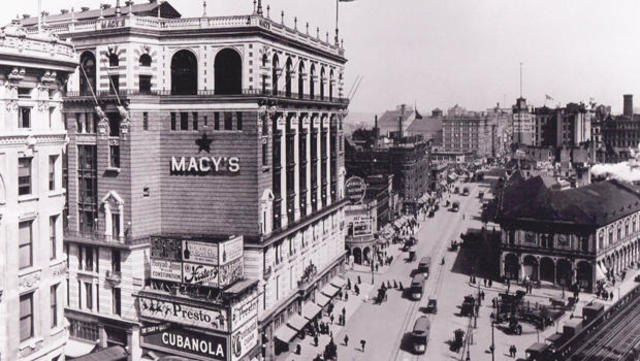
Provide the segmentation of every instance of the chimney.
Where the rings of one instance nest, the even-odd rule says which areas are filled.
[[[624,95],[623,96],[624,100],[623,115],[625,116],[632,117],[633,115],[633,95],[631,94],[626,94]]]

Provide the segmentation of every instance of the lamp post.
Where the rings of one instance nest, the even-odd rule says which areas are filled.
[[[491,344],[490,349],[491,353],[492,361],[495,361],[495,352],[494,333],[494,329],[495,321],[492,320],[491,325]]]

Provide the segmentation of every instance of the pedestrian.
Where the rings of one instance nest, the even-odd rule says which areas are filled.
[[[379,267],[377,262],[375,265],[375,272],[378,272],[378,269]]]
[[[361,284],[362,283],[360,275],[358,275],[357,278],[358,284]]]
[[[359,293],[359,288],[357,284],[356,286],[355,284],[354,289],[356,293],[356,295],[359,295],[360,291]]]
[[[347,293],[345,293],[344,297],[345,295],[345,301],[348,301],[348,298],[349,294]]]
[[[394,280],[394,289],[397,289],[398,287],[397,282],[398,281]]]
[[[346,309],[344,306],[341,312],[343,317],[346,315]]]
[[[612,301],[614,297],[612,290],[609,295],[609,297]]]
[[[315,334],[313,339],[315,347],[318,347],[319,343],[319,340],[317,334]]]
[[[331,313],[330,318],[331,324],[333,324],[334,320],[334,315],[332,314]]]
[[[347,346],[348,346],[349,338],[347,334],[345,334],[344,341],[344,345]]]
[[[390,281],[388,279],[387,284],[387,289],[391,289],[392,288],[391,285]]]
[[[483,278],[484,285],[486,288],[487,284],[487,279],[485,278]]]
[[[364,339],[361,339],[360,343],[361,345],[361,349],[363,353],[365,351],[366,341]]]
[[[491,289],[492,285],[492,281],[490,278],[488,281],[488,285]]]
[[[517,354],[517,349],[515,345],[513,345],[513,357],[515,358]]]
[[[351,282],[349,277],[347,280],[347,290],[350,290],[351,288]]]
[[[399,289],[402,291],[404,289],[402,284],[400,280],[399,282]]]

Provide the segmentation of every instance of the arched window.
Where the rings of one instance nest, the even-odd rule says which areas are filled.
[[[305,69],[304,64],[301,60],[299,63],[298,76],[298,95],[301,100],[303,98],[304,88],[304,81],[303,77],[304,71]]]
[[[139,65],[145,67],[150,67],[152,62],[150,55],[146,54],[142,54],[139,59]]]
[[[262,76],[262,93],[265,94],[266,94],[266,89],[267,79],[268,75],[263,73]],[[263,54],[262,61],[262,67],[266,67],[267,66],[268,58],[266,54]]]
[[[325,68],[323,67],[321,68],[320,81],[320,99],[324,99],[325,81]]]
[[[81,67],[80,72],[80,95],[91,95],[96,88],[96,60],[94,54],[88,51],[82,53],[80,59],[80,63]]]
[[[277,54],[274,54],[272,64],[272,85],[273,95],[277,95],[278,93],[278,76],[279,60]]]
[[[292,69],[293,65],[291,60],[292,59],[288,58],[286,63],[285,86],[286,95],[287,97],[291,97],[291,91],[292,83],[291,85]]]
[[[119,59],[118,55],[114,53],[110,53],[108,57],[109,57],[109,66],[111,67],[115,67],[119,66]]]
[[[216,55],[214,64],[215,78],[215,94],[242,94],[242,60],[239,54],[235,50],[226,48],[222,50]]]
[[[171,95],[196,95],[198,87],[197,74],[197,68],[198,66],[196,56],[191,51],[185,50],[181,50],[174,54],[171,63]]]
[[[315,64],[312,64],[310,68],[309,85],[309,90],[310,98],[313,99],[314,99],[315,93],[314,95],[315,89]]]
[[[332,101],[333,99],[333,95],[334,77],[334,73],[333,69],[331,69],[329,79],[329,100]]]

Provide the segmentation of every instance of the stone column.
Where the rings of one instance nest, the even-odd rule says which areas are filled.
[[[306,160],[306,182],[305,186],[307,190],[306,195],[306,203],[307,207],[306,214],[308,215],[312,213],[311,194],[312,190],[311,185],[311,174],[314,165],[311,162],[311,142],[312,130],[310,126],[310,114],[306,115],[303,120],[303,126],[307,133],[305,138],[306,144],[305,149],[306,153],[304,156]]]
[[[295,193],[294,200],[294,218],[296,221],[300,219],[300,197],[301,193],[300,176],[299,172],[300,166],[299,141],[299,116],[296,112],[291,119],[291,126],[295,133],[294,138],[294,152],[293,150],[294,158],[294,189]]]
[[[317,114],[315,114],[314,128],[317,128],[316,149],[315,148],[317,161],[314,165],[317,175],[316,180],[317,178],[317,209],[321,209],[324,207],[324,203],[322,201],[322,188],[321,165],[322,163],[321,154],[322,128],[320,126],[320,116]]]
[[[325,116],[325,120],[324,125],[327,129],[326,150],[327,159],[326,160],[326,170],[327,168],[326,177],[327,186],[326,193],[326,205],[330,205],[332,203],[331,196],[331,114]]]
[[[280,151],[281,155],[280,160],[281,174],[280,172],[281,196],[281,210],[274,210],[274,212],[280,211],[281,216],[281,224],[282,228],[286,227],[288,223],[287,210],[287,188],[286,177],[287,171],[286,164],[287,160],[286,147],[286,132],[287,132],[285,119],[284,118],[284,114],[280,113],[277,117],[277,129],[281,132],[280,141]]]
[[[540,262],[540,257],[536,257],[537,263],[537,271],[536,280],[539,281],[540,279],[540,271],[541,267]]]
[[[557,275],[557,260],[558,259],[554,258],[551,260],[553,261],[554,269],[554,275],[553,282],[554,286],[557,286],[558,282]]]

